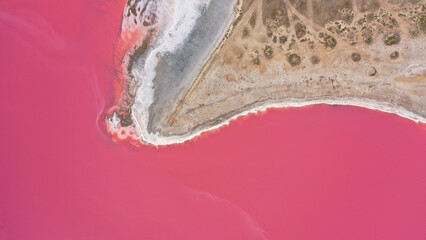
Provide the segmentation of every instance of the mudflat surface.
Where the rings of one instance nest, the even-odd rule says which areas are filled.
[[[191,86],[204,65],[221,41],[223,36],[227,29],[226,21],[231,22],[233,17],[233,9],[224,6],[234,6],[237,0],[215,0],[210,2],[204,13],[198,20],[194,28],[181,45],[173,52],[168,52],[160,57],[156,70],[156,76],[153,81],[154,93],[154,100],[149,110],[150,115],[148,129],[151,132],[156,132],[162,127],[158,124],[163,116],[177,107],[179,103]],[[135,81],[145,81],[142,78]]]

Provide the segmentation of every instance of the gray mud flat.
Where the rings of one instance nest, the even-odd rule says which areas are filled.
[[[219,45],[234,17],[234,7],[237,0],[212,0],[209,5],[204,11],[204,14],[198,19],[194,28],[183,44],[178,47],[175,52],[167,52],[163,55],[159,57],[159,61],[156,70],[156,76],[153,81],[154,85],[154,100],[149,110],[148,132],[153,133],[157,132],[166,119],[174,110],[184,96],[211,55]],[[137,64],[139,68],[144,65],[145,61],[144,57],[141,57]],[[143,79],[135,79],[138,81],[143,81]]]

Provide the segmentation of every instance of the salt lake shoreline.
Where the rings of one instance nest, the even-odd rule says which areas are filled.
[[[248,105],[236,106],[235,110],[227,112],[227,113],[218,117],[210,119],[202,124],[197,125],[182,135],[173,135],[168,136],[159,134],[158,130],[150,129],[149,124],[149,108],[153,102],[151,102],[148,107],[141,108],[140,106],[147,102],[146,96],[151,96],[151,101],[155,100],[152,94],[143,94],[139,91],[136,95],[135,101],[132,107],[131,118],[134,124],[134,128],[139,133],[140,141],[144,143],[156,146],[163,146],[183,143],[197,137],[203,133],[208,132],[223,127],[239,117],[246,116],[254,113],[263,112],[269,109],[295,107],[301,107],[321,104],[336,105],[343,105],[355,106],[394,114],[411,120],[418,123],[426,123],[425,117],[408,110],[402,106],[403,104],[398,105],[387,102],[381,102],[374,100],[374,96],[371,98],[364,98],[332,97],[321,99],[313,99],[309,100],[295,99],[276,100],[276,102],[257,102],[252,105]],[[229,21],[228,28],[224,28],[220,35],[216,40],[214,49],[208,55],[210,56],[203,60],[207,63],[200,69],[192,69],[193,72],[202,72],[205,67],[210,64],[209,58],[211,58],[223,44],[227,37],[233,29],[233,23],[239,16],[239,10],[243,1],[239,0],[235,6],[234,19]],[[189,93],[196,84],[194,82],[189,89]],[[141,90],[151,89],[146,87]],[[141,96],[145,96],[144,98],[137,98]]]
[[[237,113],[231,117],[221,122],[216,122],[212,125],[184,135],[172,136],[161,136],[157,134],[156,138],[152,138],[153,134],[151,134],[151,138],[155,141],[148,141],[144,138],[143,131],[141,131],[141,127],[134,117],[132,116],[137,129],[141,134],[141,141],[147,144],[158,146],[164,146],[176,144],[181,144],[197,137],[203,133],[215,130],[230,124],[230,122],[237,119],[237,118],[246,116],[250,114],[255,114],[269,110],[267,109],[272,109],[302,107],[323,104],[342,106],[352,106],[361,107],[373,110],[376,110],[387,113],[395,114],[399,116],[413,121],[417,123],[426,124],[426,118],[408,111],[402,107],[389,106],[390,104],[369,100],[350,98],[352,99],[340,99],[342,100],[334,99],[321,100],[301,101],[297,101],[278,103],[270,103]]]

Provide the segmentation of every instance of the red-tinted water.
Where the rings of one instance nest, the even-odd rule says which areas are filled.
[[[186,144],[158,149],[147,147],[133,149],[115,144],[99,125],[103,121],[101,113],[111,105],[114,81],[113,61],[114,43],[119,34],[123,1],[56,1],[7,0],[0,2],[0,107],[1,113],[0,142],[0,239],[222,239],[426,239],[426,160],[426,131],[424,126],[393,115],[352,107],[332,107],[324,105],[299,109],[277,110],[235,121],[229,126]]]

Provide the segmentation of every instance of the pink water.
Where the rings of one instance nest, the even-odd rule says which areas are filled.
[[[426,127],[394,115],[353,107],[334,107],[323,105],[300,109],[272,110],[264,114],[242,118],[226,127],[185,144],[157,149],[150,147],[135,148],[114,143],[102,128],[103,114],[113,100],[115,75],[113,58],[114,44],[119,33],[123,0],[100,1],[92,0],[56,1],[7,0],[0,2],[0,142],[0,240],[25,239],[212,239],[216,240],[259,239],[426,239]]]

